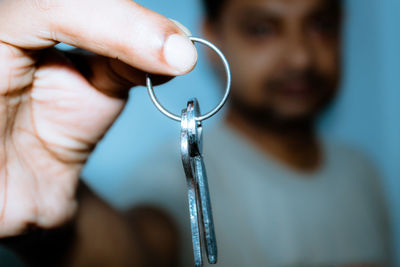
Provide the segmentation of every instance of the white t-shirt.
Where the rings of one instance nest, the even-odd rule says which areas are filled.
[[[218,267],[269,266],[335,266],[352,263],[373,263],[386,267],[389,250],[388,229],[384,201],[377,175],[370,162],[356,151],[344,146],[323,142],[324,160],[321,168],[312,173],[300,173],[281,164],[258,149],[224,124],[212,130],[205,131],[204,142],[204,155],[210,190],[218,247]],[[131,178],[127,184],[122,185],[117,203],[125,207],[140,204],[153,204],[169,212],[176,220],[182,230],[183,238],[183,266],[193,266],[186,183],[179,152],[179,139],[168,144],[144,164],[140,172],[129,174]]]

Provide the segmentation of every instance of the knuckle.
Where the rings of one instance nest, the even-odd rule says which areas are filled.
[[[0,238],[2,237],[13,236],[18,235],[27,231],[30,225],[34,225],[36,217],[36,209],[34,206],[22,201],[17,205],[10,211],[9,206],[4,216],[0,221],[1,222],[0,233]]]
[[[13,91],[22,89],[26,87],[32,83],[35,70],[35,62],[33,58],[25,52],[17,48],[7,44],[0,42],[0,62],[3,62],[0,65],[0,95],[5,95]]]
[[[40,208],[38,219],[38,226],[49,228],[54,227],[61,225],[65,223],[72,218],[75,213],[77,208],[77,204],[75,200],[71,197],[67,196],[63,193],[52,193],[48,193],[42,204]]]
[[[34,7],[42,11],[49,11],[54,5],[56,1],[54,0],[34,0],[31,2]]]

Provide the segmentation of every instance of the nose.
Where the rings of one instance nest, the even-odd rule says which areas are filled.
[[[312,50],[306,35],[301,33],[296,33],[289,36],[287,41],[286,58],[286,62],[289,68],[295,71],[303,71],[309,68],[312,63]]]

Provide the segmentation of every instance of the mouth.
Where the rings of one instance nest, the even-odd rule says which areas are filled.
[[[302,97],[307,96],[315,92],[315,88],[317,88],[311,82],[304,80],[290,80],[292,81],[285,82],[279,87],[277,91],[281,94],[289,96],[298,97]]]

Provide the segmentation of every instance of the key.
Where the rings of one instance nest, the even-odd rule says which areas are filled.
[[[202,155],[202,127],[201,122],[195,120],[200,116],[200,109],[197,99],[194,98],[188,102],[187,109],[182,110],[182,118],[181,145],[182,159],[187,179],[188,187],[189,207],[191,216],[192,236],[195,260],[196,266],[202,266],[202,245],[201,238],[203,240],[209,263],[214,265],[217,261],[217,249],[212,212],[206,171]]]
[[[199,267],[203,265],[202,259],[202,255],[200,235],[200,227],[198,217],[198,202],[195,181],[195,177],[193,176],[193,172],[191,159],[189,149],[188,122],[187,112],[185,109],[182,111],[181,128],[181,156],[186,178],[188,190],[188,198],[192,239],[193,250],[194,256],[195,266]]]
[[[202,224],[201,224],[203,232],[203,237],[208,258],[209,264],[215,264],[217,260],[217,250],[215,234],[211,206],[207,176],[202,154],[203,143],[202,136],[202,123],[195,120],[200,116],[200,110],[198,102],[196,98],[195,98],[188,102],[187,112],[189,121],[188,125],[190,152],[192,160],[194,175],[197,186],[200,206],[199,206]]]
[[[188,102],[187,108],[183,110],[180,116],[171,112],[162,105],[158,100],[154,92],[151,79],[151,75],[147,73],[146,80],[147,90],[152,101],[159,111],[171,119],[177,121],[181,121],[181,156],[187,182],[190,219],[195,266],[199,267],[203,265],[202,252],[206,251],[209,263],[214,264],[217,262],[217,247],[208,185],[207,176],[202,154],[202,126],[201,122],[210,118],[216,114],[223,106],[226,102],[230,92],[231,80],[231,74],[229,64],[222,52],[214,45],[208,41],[197,37],[190,36],[189,39],[195,42],[203,44],[213,50],[221,59],[226,72],[226,81],[225,92],[222,99],[219,104],[206,114],[201,115],[199,105],[197,99],[193,99]]]

